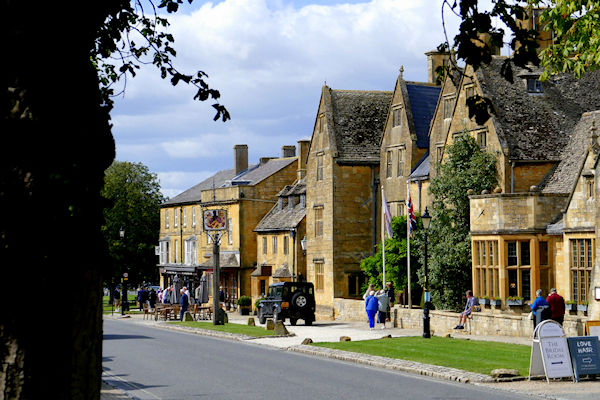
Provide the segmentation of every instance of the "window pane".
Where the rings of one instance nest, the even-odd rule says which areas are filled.
[[[483,281],[482,282],[482,291],[481,291],[484,295],[488,295],[487,286],[487,274],[488,270],[487,269],[483,269],[482,272]]]
[[[481,265],[487,265],[486,256],[486,243],[487,242],[483,241],[481,243]]]
[[[521,269],[521,289],[522,297],[525,299],[530,299],[531,297],[530,282],[530,270],[528,269]]]
[[[489,244],[489,265],[496,265],[495,259],[494,246],[494,242],[490,241]]]
[[[573,301],[579,302],[578,289],[578,272],[579,271],[576,270],[572,271],[572,289]]]
[[[587,261],[585,265],[587,269],[588,268],[591,269],[592,267],[592,250],[591,239],[585,239],[585,242],[587,250]]]
[[[548,265],[548,242],[539,242],[540,261],[540,265]]]
[[[512,270],[508,270],[509,288],[509,296],[516,296],[518,295],[517,284],[517,270],[515,269],[510,269]]]
[[[507,245],[508,260],[508,264],[509,266],[513,266],[517,265],[517,247],[516,242],[508,242]]]
[[[575,240],[571,240],[571,267],[573,268],[577,268],[578,266],[578,258],[577,245],[577,241]]]
[[[530,254],[529,241],[522,241],[524,242],[520,242],[521,248],[521,265],[530,265]]]
[[[579,270],[579,279],[581,287],[580,288],[580,298],[582,302],[587,301],[586,293],[587,293],[586,283],[585,274],[585,270]]]

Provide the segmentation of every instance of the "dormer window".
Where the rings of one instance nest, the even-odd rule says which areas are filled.
[[[475,90],[474,86],[468,86],[470,87],[465,87],[465,103],[471,96],[472,98],[475,94]]]
[[[290,211],[294,209],[295,205],[295,203],[294,196],[288,196],[288,206]]]
[[[306,207],[306,196],[307,195],[303,194],[301,195],[300,196],[300,203],[303,209],[304,208]]]
[[[527,78],[527,89],[528,93],[543,93],[543,90],[541,82],[536,78]]]

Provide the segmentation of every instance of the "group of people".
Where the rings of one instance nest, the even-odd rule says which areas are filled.
[[[154,308],[158,299],[158,296],[154,288],[149,289],[145,287],[139,287],[137,294],[137,300],[139,304],[139,309],[142,310],[143,308],[143,304],[148,304],[149,308]]]
[[[386,289],[376,290],[373,284],[369,285],[369,286],[363,297],[365,301],[365,307],[368,318],[370,330],[373,330],[375,326],[375,318],[378,314],[378,321],[381,325],[381,329],[386,329],[386,321],[390,321],[390,311],[394,301],[395,295],[393,287],[391,282],[387,282]]]
[[[536,297],[534,301],[530,306],[532,313],[533,327],[535,328],[539,322],[549,319],[556,321],[562,325],[564,321],[564,316],[566,308],[564,298],[558,294],[556,289],[552,288],[548,297],[544,299],[542,289],[536,290]],[[472,291],[468,290],[465,295],[467,299],[465,309],[459,316],[459,320],[458,325],[453,329],[464,329],[464,325],[466,322],[474,307],[479,306],[478,298],[474,297]]]
[[[558,294],[555,288],[552,288],[548,297],[544,300],[542,288],[536,291],[536,298],[530,306],[532,313],[534,330],[538,323],[544,320],[551,319],[561,324],[562,325],[564,321],[564,316],[566,308],[564,298]]]

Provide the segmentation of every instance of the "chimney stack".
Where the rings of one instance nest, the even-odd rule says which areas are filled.
[[[300,180],[306,176],[306,163],[308,156],[308,152],[310,144],[310,140],[298,140],[298,159],[297,166],[298,164],[297,175],[297,179]]]
[[[282,148],[281,158],[284,158],[295,157],[296,153],[296,147],[293,145],[283,145]]]
[[[437,85],[441,85],[445,75],[438,78],[437,67],[450,67],[450,62],[451,52],[434,50],[424,54],[427,56],[427,65],[428,83],[436,84]]]
[[[234,146],[234,163],[235,175],[237,175],[248,168],[248,146],[244,144],[238,144]]]

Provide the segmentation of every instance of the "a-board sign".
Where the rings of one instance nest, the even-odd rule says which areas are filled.
[[[548,381],[550,378],[573,377],[573,372],[568,345],[562,328],[560,324],[552,320],[545,320],[535,328],[530,361],[529,379],[532,376],[545,375]]]
[[[600,321],[594,320],[590,320],[586,321],[586,331],[588,336],[598,336],[600,339]]]
[[[204,229],[207,231],[218,231],[227,229],[227,211],[223,209],[218,209],[214,210],[203,210],[203,219]]]
[[[581,337],[571,337],[567,339],[570,351],[573,369],[575,373],[576,381],[579,381],[579,377],[582,375],[595,374],[600,374],[600,345],[597,336],[583,336]]]

